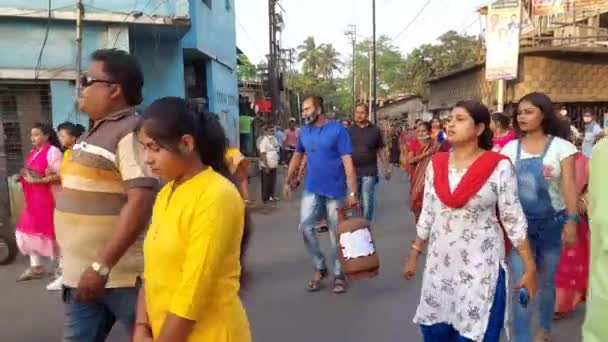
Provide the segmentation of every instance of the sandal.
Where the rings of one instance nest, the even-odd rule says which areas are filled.
[[[307,289],[310,292],[316,292],[320,290],[322,281],[327,275],[327,270],[321,270],[315,272],[315,277],[309,281]],[[316,280],[317,273],[321,276],[317,279]]]
[[[345,279],[340,277],[336,277],[334,281],[333,292],[333,293],[338,294],[342,294],[346,292],[346,290],[347,284]]]
[[[44,271],[34,271],[33,268],[28,268],[18,277],[17,282],[33,280],[40,279],[44,278],[46,275]]]

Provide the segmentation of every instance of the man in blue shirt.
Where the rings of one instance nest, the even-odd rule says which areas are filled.
[[[284,190],[285,196],[288,197],[297,179],[297,175],[304,153],[307,158],[307,167],[305,179],[305,187],[301,202],[300,224],[306,249],[313,260],[315,271],[313,276],[308,285],[308,291],[319,291],[322,279],[327,275],[327,267],[325,257],[321,250],[315,225],[325,208],[331,237],[334,284],[333,293],[344,293],[346,289],[346,280],[340,263],[337,257],[336,233],[338,221],[338,210],[346,199],[349,206],[354,206],[358,204],[356,174],[351,155],[352,151],[352,145],[348,132],[339,122],[329,121],[323,112],[323,99],[319,97],[309,97],[303,101],[303,115],[306,125],[300,129],[298,143],[290,164]],[[347,182],[349,191],[347,196]]]
[[[583,137],[582,152],[587,158],[591,158],[592,150],[595,143],[605,136],[604,132],[599,124],[597,123],[595,114],[590,111],[591,110],[586,110],[583,115],[583,120],[585,124],[584,136]]]

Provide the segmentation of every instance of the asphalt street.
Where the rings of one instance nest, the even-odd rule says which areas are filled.
[[[299,202],[297,193],[292,200],[284,200],[277,204],[255,206],[253,216],[255,229],[247,259],[253,277],[249,286],[244,292],[244,302],[250,319],[255,342],[303,342],[318,341],[323,342],[342,341],[357,342],[380,341],[420,341],[419,329],[411,322],[419,299],[421,271],[415,280],[407,282],[401,277],[401,267],[415,234],[413,219],[407,208],[407,188],[405,175],[399,173],[389,182],[382,181],[378,187],[376,219],[373,225],[374,235],[381,260],[381,274],[374,279],[350,284],[349,292],[339,296],[330,292],[330,282],[326,281],[326,286],[320,293],[308,293],[305,289],[312,272],[311,262],[305,253],[300,233],[297,229]],[[14,264],[0,267],[0,342],[22,342],[61,341],[63,310],[59,292],[47,292],[44,288],[47,280],[18,283],[14,280],[26,266],[27,260],[21,256]],[[555,342],[580,342],[580,328],[584,313],[582,306],[574,315],[555,323]],[[122,327],[118,325],[108,341],[127,341]],[[254,179],[252,183],[252,196],[258,196],[259,183]],[[324,248],[328,247],[328,234],[322,234]]]

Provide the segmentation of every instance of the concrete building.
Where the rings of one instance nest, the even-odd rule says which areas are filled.
[[[82,0],[81,15],[82,42],[80,52],[76,40],[78,9],[77,0],[54,0],[50,9],[48,0],[0,0],[0,104],[0,112],[7,138],[5,149],[7,156],[9,173],[13,173],[22,166],[23,158],[31,147],[29,143],[29,131],[31,124],[37,121],[51,122],[55,126],[67,120],[87,125],[89,119],[75,111],[75,81],[79,68],[86,70],[90,54],[97,49],[114,47],[128,51],[138,59],[144,72],[145,79],[143,108],[157,98],[164,96],[178,96],[186,98],[198,107],[217,113],[233,143],[238,143],[238,83],[234,0],[151,0],[147,1],[127,0]]]

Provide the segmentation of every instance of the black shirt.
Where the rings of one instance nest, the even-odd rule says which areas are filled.
[[[353,150],[352,157],[358,177],[365,176],[377,176],[378,174],[377,155],[378,149],[386,147],[380,130],[371,124],[361,127],[357,123],[348,128],[352,143]]]

